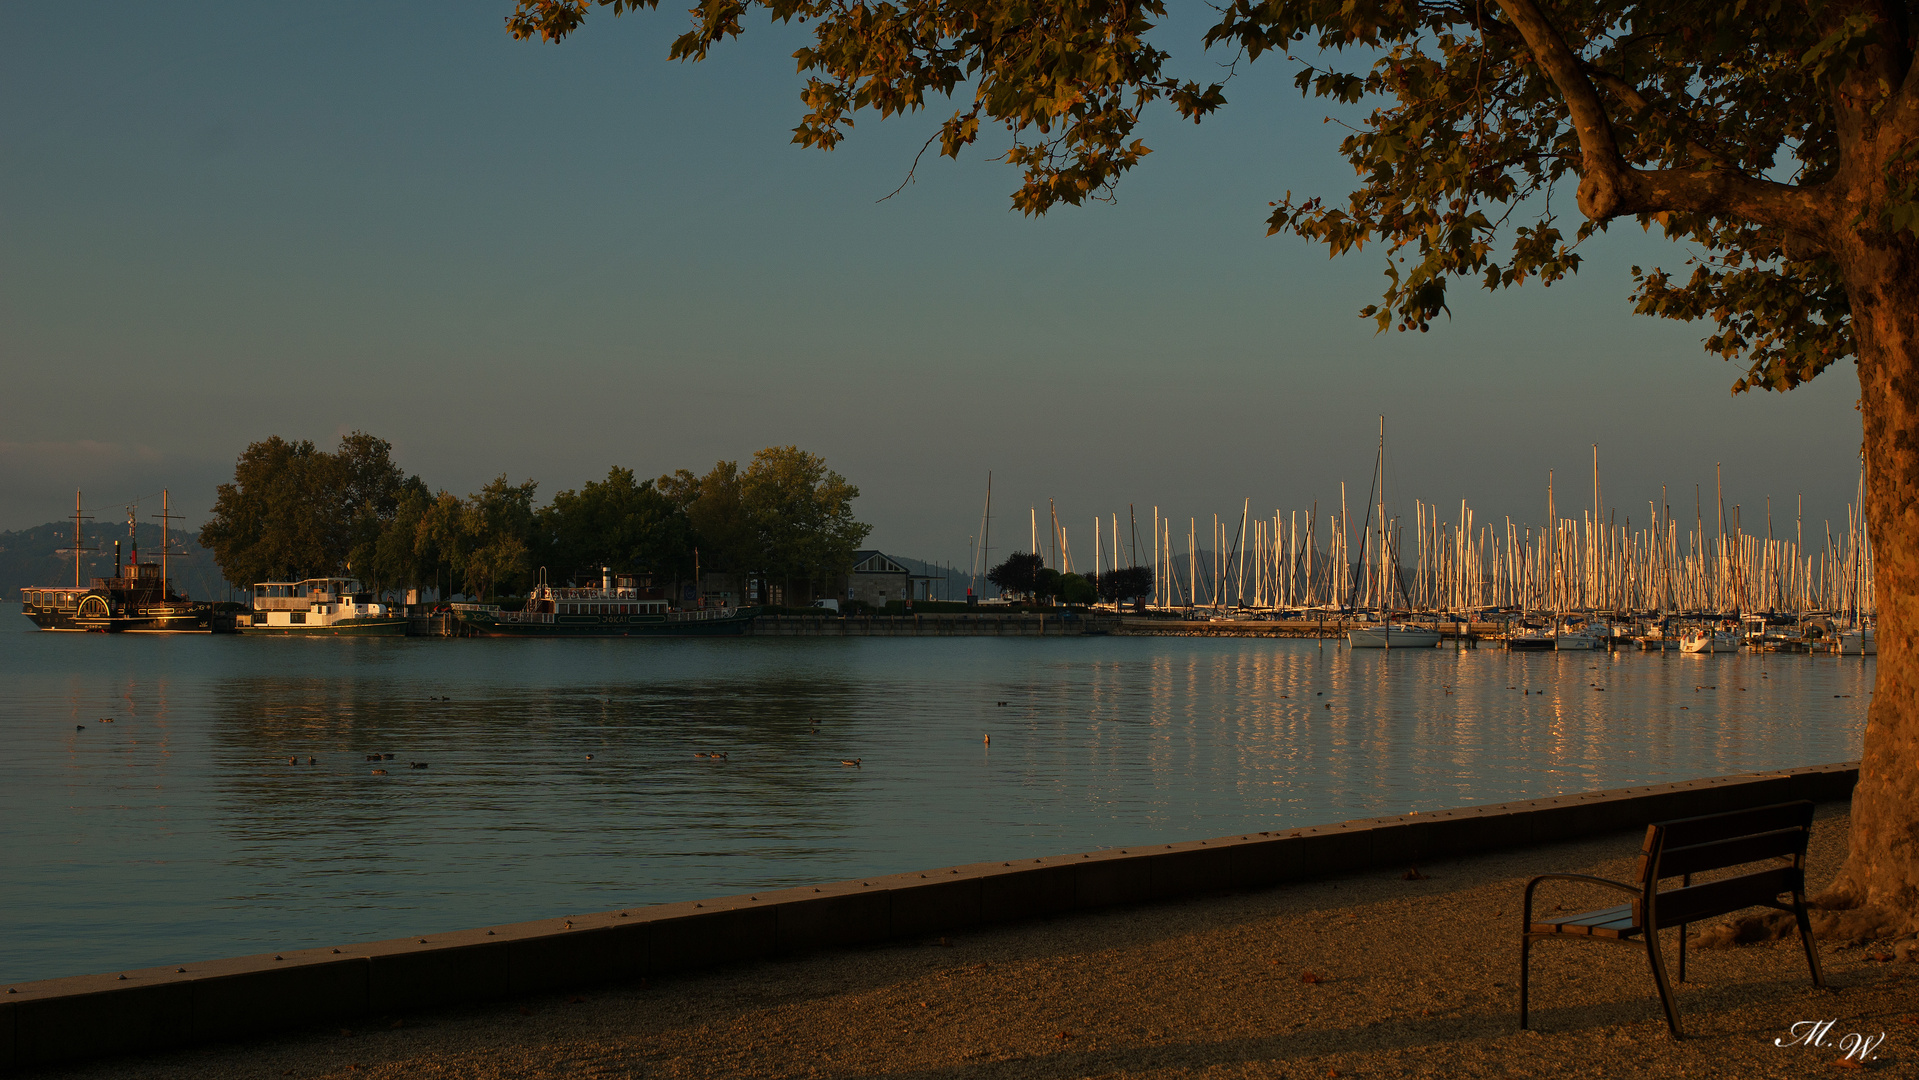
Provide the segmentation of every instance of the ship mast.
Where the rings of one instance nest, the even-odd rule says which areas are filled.
[[[161,574],[161,594],[163,598],[170,596],[169,553],[170,548],[169,529],[170,521],[178,517],[170,514],[168,490],[163,489],[162,494],[163,509],[161,515],[152,515],[162,521]]]
[[[56,554],[72,553],[74,560],[74,588],[79,588],[81,584],[81,560],[83,552],[95,550],[84,546],[82,521],[91,520],[91,516],[83,514],[81,490],[76,489],[75,508],[73,517],[74,527],[73,539],[71,548],[58,550]]]

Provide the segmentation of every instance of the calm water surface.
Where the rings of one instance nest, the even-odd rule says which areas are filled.
[[[1871,658],[1348,649],[1306,641],[1147,638],[560,641],[99,636],[27,632],[0,637],[0,809],[6,852],[0,877],[0,982],[386,937],[996,858],[1049,854],[1856,758],[1875,669]]]

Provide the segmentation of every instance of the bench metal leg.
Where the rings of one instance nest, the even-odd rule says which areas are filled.
[[[1529,950],[1533,940],[1530,934],[1522,934],[1521,955],[1521,969],[1519,981],[1519,1026],[1522,1030],[1528,1027],[1529,954]]]
[[[1679,933],[1678,956],[1678,981],[1683,984],[1686,980],[1687,948],[1687,936],[1688,924],[1681,923],[1678,928]]]
[[[1793,911],[1815,986],[1821,988],[1825,987],[1816,941],[1813,935],[1803,896],[1795,893]]]
[[[1658,927],[1648,926],[1645,939],[1649,961],[1671,1033],[1676,1038],[1683,1038],[1677,1008],[1667,974],[1661,947]]]

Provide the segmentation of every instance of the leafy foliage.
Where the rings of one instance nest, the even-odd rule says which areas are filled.
[[[549,505],[538,513],[541,560],[564,578],[580,574],[596,579],[601,565],[626,573],[650,573],[662,580],[691,576],[693,533],[684,510],[660,490],[653,480],[637,480],[632,469],[613,467],[603,482],[588,482],[578,491],[564,490],[556,494]]]
[[[446,589],[479,598],[526,587],[537,567],[550,567],[556,578],[599,578],[599,566],[676,582],[692,577],[696,550],[703,552],[706,568],[824,586],[850,569],[853,552],[871,530],[851,514],[858,490],[815,455],[790,446],[762,449],[744,471],[734,462],[720,462],[704,477],[685,470],[641,482],[630,469],[613,467],[605,480],[562,491],[546,507],[536,507],[537,482],[511,483],[504,474],[466,498],[442,491],[436,494],[392,463],[387,442],[355,431],[334,455],[274,436],[246,448],[201,535],[227,579],[237,585],[350,572],[380,592],[445,580]]]
[[[390,444],[359,431],[343,438],[337,454],[320,451],[309,441],[289,442],[277,436],[249,445],[237,462],[234,483],[220,485],[211,518],[202,529],[200,542],[210,549],[226,580],[243,589],[261,581],[328,576],[359,563],[372,562],[381,532],[394,517],[404,495],[425,490],[417,478],[407,478],[390,459]]]
[[[1916,14],[1911,0],[1225,0],[1203,42],[1239,61],[1281,55],[1295,66],[1297,88],[1358,116],[1340,148],[1358,180],[1345,200],[1287,194],[1272,204],[1268,232],[1296,234],[1341,255],[1373,244],[1385,260],[1383,300],[1360,311],[1383,330],[1424,330],[1448,308],[1448,287],[1460,278],[1494,291],[1536,280],[1548,286],[1580,268],[1579,244],[1623,216],[1690,246],[1691,273],[1637,272],[1636,312],[1718,324],[1705,347],[1748,368],[1733,389],[1790,389],[1858,350],[1851,311],[1860,282],[1843,278],[1851,245],[1888,244],[1919,251],[1919,89],[1912,76]],[[1024,177],[1012,204],[1027,214],[1103,196],[1151,151],[1134,133],[1147,108],[1163,103],[1195,123],[1225,104],[1225,86],[1177,80],[1153,32],[1167,14],[1158,0],[699,0],[671,56],[696,60],[742,29],[749,8],[812,26],[814,43],[794,56],[808,80],[795,142],[831,150],[865,108],[885,117],[925,109],[933,95],[964,99],[932,136],[951,157],[996,123],[1012,137],[1004,156]],[[620,13],[658,0],[520,0],[506,24],[514,37],[558,41],[579,28],[594,2]],[[1557,215],[1574,185],[1585,220],[1570,229]]]
[[[1040,576],[1044,570],[1043,559],[1039,554],[1014,551],[1002,563],[988,571],[986,579],[1006,593],[1036,597],[1040,594]]]
[[[1152,595],[1154,587],[1154,570],[1150,567],[1132,566],[1109,571],[1094,578],[1099,598],[1108,601],[1116,601]]]
[[[657,485],[668,500],[683,509],[700,550],[702,570],[783,583],[789,592],[797,582],[808,592],[825,587],[851,569],[853,553],[872,528],[856,520],[851,509],[859,490],[826,466],[823,457],[789,446],[762,449],[742,471],[736,462],[720,461],[703,477],[684,470],[660,478]]]

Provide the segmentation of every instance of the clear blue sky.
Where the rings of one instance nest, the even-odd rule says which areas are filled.
[[[1751,530],[1769,493],[1782,529],[1800,492],[1811,520],[1842,517],[1857,471],[1856,380],[1850,363],[1791,395],[1727,395],[1739,371],[1699,350],[1705,327],[1631,317],[1629,264],[1682,264],[1686,253],[1629,225],[1587,245],[1588,267],[1569,284],[1489,295],[1463,288],[1432,333],[1378,336],[1354,313],[1383,287],[1373,251],[1335,261],[1300,241],[1263,235],[1267,202],[1288,190],[1343,197],[1350,179],[1323,104],[1298,98],[1282,58],[1243,69],[1225,113],[1199,127],[1160,120],[1146,134],[1157,151],[1121,188],[1119,201],[1026,219],[1008,209],[1017,176],[990,160],[1003,135],[956,163],[928,158],[915,184],[884,203],[943,112],[861,127],[832,155],[789,145],[799,114],[795,29],[760,25],[702,65],[665,61],[683,14],[594,15],[586,32],[560,47],[510,41],[497,3],[101,5],[13,8],[0,57],[0,529],[59,518],[80,486],[102,507],[166,487],[196,523],[245,444],[274,433],[329,445],[356,427],[392,440],[402,464],[436,486],[467,493],[499,473],[540,480],[542,497],[626,465],[647,476],[791,443],[816,451],[859,486],[876,547],[964,563],[989,468],[995,472],[996,551],[1026,534],[1026,507],[1056,496],[1081,561],[1091,518],[1135,506],[1185,517],[1332,502],[1343,478],[1365,499],[1379,414],[1387,415],[1395,501],[1470,502],[1482,520],[1543,518],[1546,470],[1559,469],[1563,499],[1584,506],[1592,443],[1599,443],[1607,502],[1639,522],[1665,482],[1679,510],[1726,465],[1727,495]],[[1215,77],[1193,22],[1166,33],[1191,77]]]

